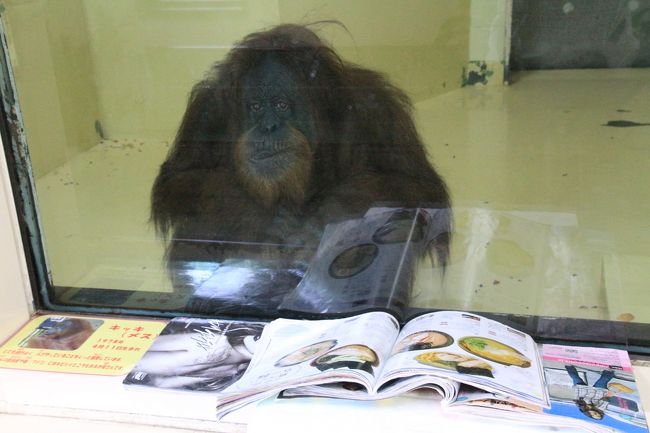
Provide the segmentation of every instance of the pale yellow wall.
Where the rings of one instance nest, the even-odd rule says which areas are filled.
[[[31,299],[29,281],[16,213],[3,147],[0,140],[0,303],[2,311],[0,318],[0,343],[14,333],[27,318],[31,310]]]
[[[156,139],[171,140],[178,126],[192,84],[201,78],[212,63],[221,59],[234,43],[250,32],[282,22],[306,23],[326,19],[338,19],[350,32],[334,24],[321,26],[320,31],[346,59],[385,73],[417,102],[460,87],[463,68],[476,50],[475,35],[487,25],[500,24],[498,12],[506,0],[489,0],[478,5],[475,0],[438,1],[426,0],[244,0],[236,2],[203,1],[199,2],[140,0],[12,0],[5,3],[12,57],[36,176],[40,176],[98,142],[94,121],[99,120],[107,139]]]
[[[177,129],[191,85],[201,78],[212,63],[222,58],[234,42],[251,32],[282,22],[310,22],[325,19],[339,19],[350,31],[350,35],[336,25],[322,26],[322,33],[347,59],[384,72],[416,100],[421,100],[460,86],[462,66],[468,61],[470,0],[447,1],[412,0],[397,2],[390,0],[325,1],[311,0],[282,0],[274,1],[246,0],[239,2],[166,2],[119,0],[108,2],[85,0],[93,60],[95,65],[102,124],[109,138],[140,138],[171,139]]]
[[[435,0],[355,0],[279,0],[281,18],[286,21],[307,22],[330,19],[339,20],[349,30],[349,34],[335,25],[324,26],[323,33],[347,60],[384,72],[415,101],[426,99],[460,87],[462,69],[469,59],[470,0],[445,1]]]
[[[37,177],[54,169],[79,152],[96,144],[97,140],[94,125],[98,113],[91,60],[82,0],[58,0],[54,1],[38,0],[14,0],[4,2],[5,10],[3,16],[7,29],[12,63],[25,124],[34,173]]]
[[[192,84],[201,78],[212,63],[222,58],[234,42],[250,32],[279,22],[276,1],[205,2],[112,0],[108,1],[85,0],[96,76],[102,123],[108,138],[172,139],[177,128]]]

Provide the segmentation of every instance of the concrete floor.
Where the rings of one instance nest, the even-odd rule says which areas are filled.
[[[615,121],[650,123],[650,69],[527,72],[517,75],[510,86],[467,87],[416,104],[418,125],[436,167],[449,183],[455,209],[455,230],[451,263],[443,281],[425,262],[420,268],[416,285],[417,306],[482,311],[650,322],[650,203],[650,126]],[[56,285],[136,289],[150,291],[171,290],[161,265],[163,248],[147,221],[150,188],[169,143],[129,139],[104,141],[35,182],[52,278]]]

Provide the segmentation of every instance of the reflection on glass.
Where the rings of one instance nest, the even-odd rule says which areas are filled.
[[[412,118],[409,97],[377,72],[346,62],[308,26],[285,24],[245,36],[193,89],[176,139],[155,180],[151,196],[151,217],[159,235],[168,239],[166,258],[171,271],[181,263],[200,261],[222,262],[233,258],[274,260],[279,273],[311,260],[325,230],[330,224],[361,218],[378,203],[389,203],[393,206],[449,208],[448,192],[443,181],[428,161]],[[329,263],[329,275],[336,279],[350,279],[361,273],[373,263],[380,251],[375,244],[352,244]],[[283,295],[296,286],[279,287],[261,297],[258,288],[260,284],[238,294],[242,298],[263,298],[266,306],[269,299]],[[395,213],[386,224],[411,226],[416,211]],[[384,227],[372,238],[380,243],[400,242],[384,230],[397,230]],[[449,230],[451,213],[437,214],[448,219],[440,223]],[[412,231],[402,229],[401,242],[406,243]],[[185,288],[173,277],[175,289]],[[393,260],[400,264],[400,254],[393,254]],[[440,248],[446,258],[447,244]]]
[[[650,323],[647,283],[650,278],[650,188],[648,133],[650,120],[650,1],[570,2],[516,0],[487,2],[463,0],[445,2],[339,1],[218,2],[154,1],[6,1],[2,19],[36,187],[36,196],[54,302],[182,312],[276,314],[278,302],[307,276],[326,226],[365,217],[368,208],[434,208],[448,204],[442,178],[453,203],[453,232],[424,247],[434,255],[417,260],[411,284],[409,306]],[[417,220],[400,220],[369,240],[379,248],[399,244],[407,230],[426,231]],[[277,25],[322,22],[305,27]]]

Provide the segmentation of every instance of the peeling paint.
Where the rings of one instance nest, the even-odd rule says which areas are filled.
[[[470,61],[467,66],[463,68],[461,80],[462,87],[480,84],[481,85],[487,85],[490,78],[494,76],[495,72],[493,68],[489,67],[485,61]]]

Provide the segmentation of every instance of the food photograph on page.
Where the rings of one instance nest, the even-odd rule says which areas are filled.
[[[359,344],[351,344],[336,348],[328,352],[312,361],[311,365],[322,371],[346,367],[350,369],[362,370],[374,376],[374,370],[379,364],[379,358],[374,350],[365,345]]]
[[[448,334],[441,331],[426,330],[412,333],[401,340],[395,347],[393,354],[397,353],[440,348],[450,346],[455,340]]]
[[[458,345],[466,351],[482,358],[508,366],[517,366],[523,368],[527,368],[531,366],[531,361],[517,350],[510,346],[490,338],[475,336],[468,336],[462,338],[458,341]]]
[[[330,339],[303,347],[283,357],[275,363],[275,367],[287,367],[307,361],[324,354],[331,349],[338,343],[336,339]]]
[[[429,365],[454,371],[462,374],[466,374],[484,376],[494,378],[492,366],[485,362],[473,357],[447,352],[426,352],[415,356],[415,360],[425,365]]]

